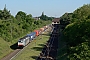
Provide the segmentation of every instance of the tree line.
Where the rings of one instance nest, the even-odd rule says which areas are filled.
[[[15,14],[15,18],[12,14],[11,16],[10,10],[7,10],[6,5],[3,10],[0,10],[0,37],[2,37],[5,41],[10,42],[14,41],[13,40],[22,36],[33,31],[34,29],[39,28],[46,25],[51,23],[51,21],[47,20],[48,21],[42,20],[35,20],[32,16],[31,14],[26,14],[26,13],[22,11],[18,11],[16,15]]]
[[[38,17],[41,19],[47,21],[47,20],[51,20],[52,22],[52,19],[56,18],[54,17],[48,17],[46,14],[45,16],[43,11],[41,16]]]
[[[90,4],[86,4],[84,5],[81,7],[80,7],[77,9],[72,13],[66,13],[62,16],[61,17],[61,24],[65,26],[63,32],[63,37],[64,37],[63,41],[65,41],[67,45],[66,44],[67,48],[67,60],[89,60],[90,58]]]

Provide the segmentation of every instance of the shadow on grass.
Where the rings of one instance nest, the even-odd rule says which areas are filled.
[[[35,50],[38,51],[42,51],[42,49],[46,46],[43,44],[38,44],[39,47],[36,47],[30,48]]]
[[[46,45],[42,44],[37,44],[40,46],[44,47]]]
[[[45,36],[50,36],[50,34],[41,34]]]
[[[14,50],[18,49],[18,43],[16,43],[12,45],[9,47]]]
[[[42,48],[44,47],[32,47],[34,48],[30,48],[35,50],[38,51],[42,51]]]
[[[45,46],[45,44],[38,44],[39,47],[36,47],[30,48],[35,50],[38,51],[42,51],[42,50]],[[32,56],[30,57],[36,60],[38,57],[39,56]]]
[[[37,58],[37,56],[32,56],[30,57],[36,60]]]

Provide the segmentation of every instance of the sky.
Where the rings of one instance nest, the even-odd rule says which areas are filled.
[[[44,13],[44,14],[51,17],[51,16],[54,17],[59,17],[63,15],[63,14],[67,12],[71,13],[72,12],[78,8],[84,5],[85,4],[90,4],[90,0],[0,0],[0,10],[2,10],[5,6],[6,3],[6,8],[11,11],[10,12],[14,17],[16,15],[18,11],[22,11],[26,13],[26,14],[30,14],[34,17],[40,16],[42,13],[43,11]]]

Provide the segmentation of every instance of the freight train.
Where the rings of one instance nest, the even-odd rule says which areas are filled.
[[[28,34],[22,38],[21,37],[18,41],[18,45],[19,49],[21,46],[23,48],[24,47],[32,41],[33,39],[41,34],[43,33],[41,32],[44,32],[47,28],[48,30],[48,28],[50,25],[46,26],[43,26],[45,27],[38,29],[40,30],[33,30],[35,31]]]

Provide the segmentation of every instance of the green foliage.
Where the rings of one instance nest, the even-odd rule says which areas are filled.
[[[21,11],[20,11],[16,14],[15,18],[18,19],[19,17],[23,20],[27,19],[26,18],[26,13]]]
[[[62,28],[64,29],[66,25],[70,24],[72,19],[72,14],[74,13],[66,13],[60,17],[60,24],[64,26]]]
[[[11,15],[10,13],[11,12],[7,10],[6,7],[2,10],[0,10],[0,19],[5,20],[9,19]]]
[[[64,41],[68,42],[67,43],[67,47],[68,47],[67,51],[68,55],[67,53],[68,57],[66,57],[70,60],[89,60],[90,58],[90,4],[86,4],[88,5],[85,5],[81,7],[74,11],[71,18],[73,19],[70,20],[70,24],[66,26],[63,32],[65,40],[64,38]]]
[[[90,20],[86,20],[78,22],[77,22],[70,24],[65,28],[64,33],[65,41],[67,42],[68,50],[68,57],[70,60],[74,59],[72,60],[78,59],[76,60],[81,60],[82,59],[83,60],[88,59],[86,60],[90,59],[90,53],[89,55],[90,51],[90,42],[89,44],[90,40],[90,36],[89,38],[90,34]]]
[[[90,33],[89,35],[90,25],[89,27],[90,21],[88,20],[87,22],[86,20],[84,21],[76,22],[68,25],[68,27],[67,25],[65,29],[64,32],[65,30],[64,34],[66,37],[69,44],[71,43],[71,46],[76,45],[79,43],[81,43],[87,41],[87,39],[85,38],[89,37]],[[68,36],[68,34],[69,34],[69,35]],[[75,43],[76,42],[78,43]]]
[[[86,42],[84,42],[74,47],[70,47],[70,50],[68,58],[71,60],[71,59],[76,60],[74,59],[79,60],[89,60],[90,58],[90,46],[88,44],[90,43]]]
[[[53,18],[54,17],[49,17],[45,15],[44,14],[43,12],[42,15],[41,14],[40,19],[45,20],[52,20]]]
[[[21,37],[23,35],[27,34],[28,32],[32,32],[34,29],[39,28],[52,22],[41,20],[37,20],[37,21],[33,19],[31,14],[28,14],[28,15],[24,12],[20,11],[17,13],[15,17],[11,15],[10,14],[10,13],[6,8],[5,6],[4,10],[0,10],[0,20],[1,18],[0,23],[0,37],[2,37],[5,41],[10,42],[11,42],[15,39]]]
[[[88,5],[84,5],[73,12],[73,16],[72,17],[77,19],[80,20],[89,19],[90,17],[90,4],[86,4]]]

